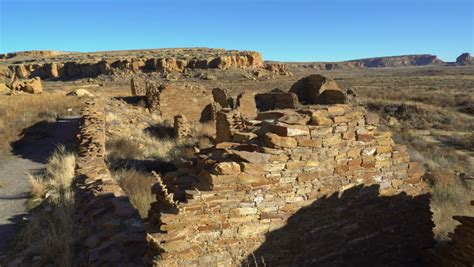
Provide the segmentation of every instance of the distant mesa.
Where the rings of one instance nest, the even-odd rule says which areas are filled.
[[[474,58],[469,54],[471,53],[464,53],[457,57],[456,62],[457,65],[473,65],[474,63]]]
[[[438,56],[426,54],[422,54],[420,55],[408,55],[398,56],[380,57],[363,59],[347,61],[347,62],[358,63],[364,66],[369,68],[392,67],[416,66],[433,65],[439,65],[445,63],[441,60],[436,57]]]

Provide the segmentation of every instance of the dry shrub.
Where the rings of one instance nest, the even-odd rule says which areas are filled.
[[[212,132],[212,128],[205,126],[196,129],[203,129],[204,134],[200,134],[194,137],[184,140],[178,140],[168,135],[156,135],[149,131],[142,131],[134,132],[129,139],[123,138],[113,139],[107,143],[107,148],[108,158],[113,161],[113,159],[140,159],[151,158],[167,162],[172,162],[182,158],[186,158],[194,154],[193,146],[204,147],[209,147],[211,144],[209,136],[205,131]]]
[[[127,159],[139,158],[141,157],[143,153],[136,141],[129,139],[124,138],[120,138],[118,139],[114,139],[110,141],[107,142],[106,147],[107,150],[110,157],[114,158]]]
[[[470,202],[474,197],[474,193],[470,184],[464,179],[462,175],[456,174],[450,171],[442,170],[437,170],[431,172],[428,176],[432,184],[433,191],[432,196],[431,207],[433,214],[433,220],[435,224],[433,231],[437,240],[442,241],[448,240],[448,233],[453,231],[458,222],[451,218],[455,215],[461,215],[474,216],[474,210],[470,204]]]
[[[474,190],[466,178],[473,170],[466,156],[460,154],[454,149],[450,147],[441,147],[436,144],[428,143],[420,137],[408,131],[402,131],[397,133],[395,137],[396,141],[407,145],[410,153],[410,159],[422,163],[427,171],[426,177],[431,186],[432,190],[431,209],[433,213],[433,221],[435,225],[433,231],[436,239],[440,241],[444,241],[448,240],[447,234],[453,231],[458,222],[451,218],[455,215],[465,215],[474,216],[474,210],[469,204],[471,200],[474,200]]]
[[[153,176],[147,173],[132,169],[122,169],[114,172],[114,176],[117,181],[122,188],[128,196],[133,206],[138,210],[141,217],[146,218],[151,204],[155,199],[151,192],[151,187],[156,181]]]
[[[14,243],[13,255],[17,257],[21,255],[22,257],[31,258],[36,256],[40,257],[38,264],[42,266],[50,263],[57,266],[74,266],[73,256],[74,254],[73,250],[74,240],[77,233],[75,227],[74,195],[71,187],[71,183],[74,177],[75,156],[71,153],[64,150],[61,146],[50,158],[45,173],[40,175],[30,177],[33,182],[33,197],[38,198],[40,203],[36,208],[32,210],[28,221],[20,231]]]
[[[32,199],[40,199],[44,197],[46,192],[45,184],[44,183],[42,177],[41,177],[34,175],[28,174],[28,177],[32,187],[31,193]]]
[[[81,104],[80,99],[73,97],[67,97],[63,94],[46,93],[46,92],[39,95],[22,95],[0,96],[0,136],[2,136],[0,143],[0,153],[7,153],[10,148],[10,143],[18,139],[18,136],[24,128],[43,120],[54,120],[57,114],[68,114],[68,109],[72,109],[72,114],[79,111]]]

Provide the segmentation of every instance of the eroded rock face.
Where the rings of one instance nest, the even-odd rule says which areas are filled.
[[[295,93],[301,103],[306,104],[342,104],[346,103],[346,94],[339,87],[336,82],[328,78],[321,75],[310,75],[300,80],[294,84],[290,90],[291,93]]]
[[[3,93],[8,91],[9,89],[5,83],[0,83],[0,93]]]
[[[470,65],[474,64],[474,58],[468,53],[464,53],[457,57],[456,62],[459,65]]]
[[[22,80],[14,79],[7,85],[11,90],[16,91],[21,91],[32,94],[37,94],[42,93],[43,89],[42,85],[41,80],[39,77],[35,77],[35,78],[27,80]]]
[[[287,64],[281,63],[266,63],[264,68],[274,74],[289,76],[293,76],[293,75],[288,69],[288,68]]]
[[[199,69],[216,68],[220,69],[237,68],[263,68],[264,64],[260,53],[251,51],[241,51],[217,49],[159,49],[161,50],[144,51],[128,51],[125,56],[119,50],[112,53],[105,52],[100,56],[90,58],[81,53],[67,53],[55,55],[44,58],[32,58],[30,63],[18,64],[15,62],[5,65],[21,79],[37,76],[43,79],[55,78],[59,78],[63,80],[69,80],[83,78],[94,78],[101,75],[148,72],[158,72],[162,74],[166,74],[174,72],[183,72],[187,69]]]

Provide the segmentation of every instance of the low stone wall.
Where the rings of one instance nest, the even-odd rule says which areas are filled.
[[[137,266],[144,265],[143,258],[147,245],[145,227],[137,211],[131,204],[124,192],[112,177],[105,163],[105,111],[99,100],[87,101],[83,110],[83,123],[79,136],[80,143],[78,153],[76,172],[77,177],[73,184],[76,194],[78,210],[77,217],[80,227],[80,238],[77,245],[78,261],[78,266]]]
[[[151,235],[157,266],[210,265],[224,266],[256,263],[273,266],[356,265],[413,265],[419,263],[421,252],[433,245],[431,214],[429,203],[429,188],[421,179],[423,172],[416,163],[410,162],[406,147],[393,142],[390,132],[379,129],[377,115],[344,105],[306,107],[302,110],[282,110],[259,114],[260,120],[246,120],[238,117],[235,110],[221,110],[220,114],[230,112],[232,116],[221,115],[217,118],[242,121],[238,129],[229,130],[231,141],[218,143],[214,147],[200,152],[195,159],[163,177],[163,182],[152,186],[158,200],[151,205],[149,221],[155,230]],[[229,127],[236,124],[229,120]]]

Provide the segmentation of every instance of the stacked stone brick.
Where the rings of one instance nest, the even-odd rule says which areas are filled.
[[[165,84],[159,84],[153,81],[146,81],[146,98],[149,109],[159,115],[164,119],[173,120],[176,115],[183,115],[191,122],[207,121],[211,119],[213,111],[210,103],[213,102],[211,93],[204,88],[200,86],[188,84],[179,85]]]
[[[131,79],[131,92],[133,96],[145,96],[146,94],[146,84],[145,80],[138,77],[135,77]]]
[[[75,188],[78,204],[78,212],[77,217],[80,227],[78,235],[79,240],[77,248],[78,256],[77,262],[79,266],[144,266],[143,257],[147,247],[145,227],[137,211],[131,204],[125,193],[111,176],[105,162],[105,112],[101,104],[96,101],[87,101],[83,111],[83,123],[79,137],[80,141],[76,171]]]
[[[259,120],[244,120],[245,127],[231,131],[231,138],[218,143],[212,148],[201,151],[192,162],[165,176],[162,183],[152,187],[157,199],[150,209],[150,223],[155,229],[151,238],[156,266],[220,266],[239,265],[246,262],[270,265],[298,266],[348,264],[408,265],[417,263],[421,250],[431,246],[433,241],[428,187],[421,179],[423,172],[416,163],[410,162],[406,147],[393,142],[390,132],[379,130],[377,117],[359,108],[352,108],[346,105],[312,106],[299,111],[283,110],[259,114]],[[219,115],[228,119],[233,112],[222,111]],[[233,136],[249,136],[243,138]]]

